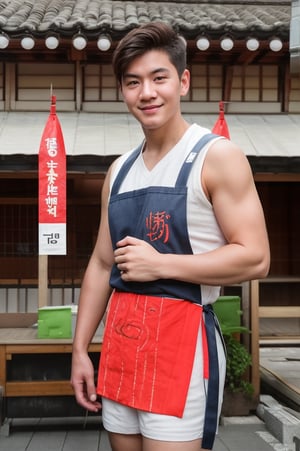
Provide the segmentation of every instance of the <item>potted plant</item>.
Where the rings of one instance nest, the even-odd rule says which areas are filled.
[[[248,329],[242,326],[235,327],[221,326],[227,353],[226,372],[224,395],[222,410],[222,416],[237,416],[248,415],[250,411],[256,407],[253,397],[254,387],[246,378],[247,371],[252,364],[252,360],[251,356],[244,345],[239,340],[240,333],[249,332]]]

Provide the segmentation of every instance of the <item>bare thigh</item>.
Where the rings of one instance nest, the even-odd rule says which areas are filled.
[[[155,440],[143,437],[138,434],[127,435],[125,434],[109,433],[110,443],[111,443],[112,451],[182,451],[184,446],[184,451],[206,451],[201,448],[201,439],[194,440],[190,441],[180,442],[174,442]]]
[[[139,434],[122,434],[109,432],[108,434],[112,451],[143,451],[142,436]]]
[[[201,439],[194,440],[190,441],[178,442],[163,441],[155,440],[143,437],[143,446],[142,451],[183,451],[181,450],[188,451],[206,451],[201,449]]]

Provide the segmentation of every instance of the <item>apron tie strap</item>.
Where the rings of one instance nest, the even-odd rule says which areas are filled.
[[[202,448],[208,449],[212,449],[215,438],[218,422],[219,386],[219,371],[218,356],[216,338],[216,332],[215,330],[216,326],[215,315],[211,305],[204,305],[203,309],[205,316],[205,321],[206,337],[204,343],[207,343],[208,357],[208,376],[209,374],[208,382],[206,406],[202,443]],[[206,361],[204,359],[204,367],[207,367]],[[203,370],[207,373],[207,370]],[[205,351],[204,356],[205,358]]]
[[[202,342],[203,362],[203,378],[206,380],[210,379],[209,378],[209,353],[207,340],[206,325],[204,320],[201,321],[202,338]]]

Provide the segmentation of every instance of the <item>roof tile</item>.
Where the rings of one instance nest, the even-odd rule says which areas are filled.
[[[11,34],[16,34],[28,29],[32,33],[42,34],[55,27],[62,34],[76,31],[80,28],[87,33],[106,28],[112,32],[124,32],[145,22],[162,21],[175,25],[183,32],[191,33],[205,30],[217,33],[225,30],[240,33],[256,32],[267,33],[277,32],[288,33],[290,23],[291,7],[290,1],[285,0],[271,3],[267,1],[263,5],[259,0],[251,3],[245,1],[238,4],[233,0],[231,4],[217,1],[213,2],[190,1],[182,2],[148,1],[82,0],[25,0],[1,0],[0,5],[0,28]]]

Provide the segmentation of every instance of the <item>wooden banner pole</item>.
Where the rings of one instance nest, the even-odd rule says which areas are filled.
[[[39,309],[48,305],[48,255],[39,255],[38,266],[38,303]]]

